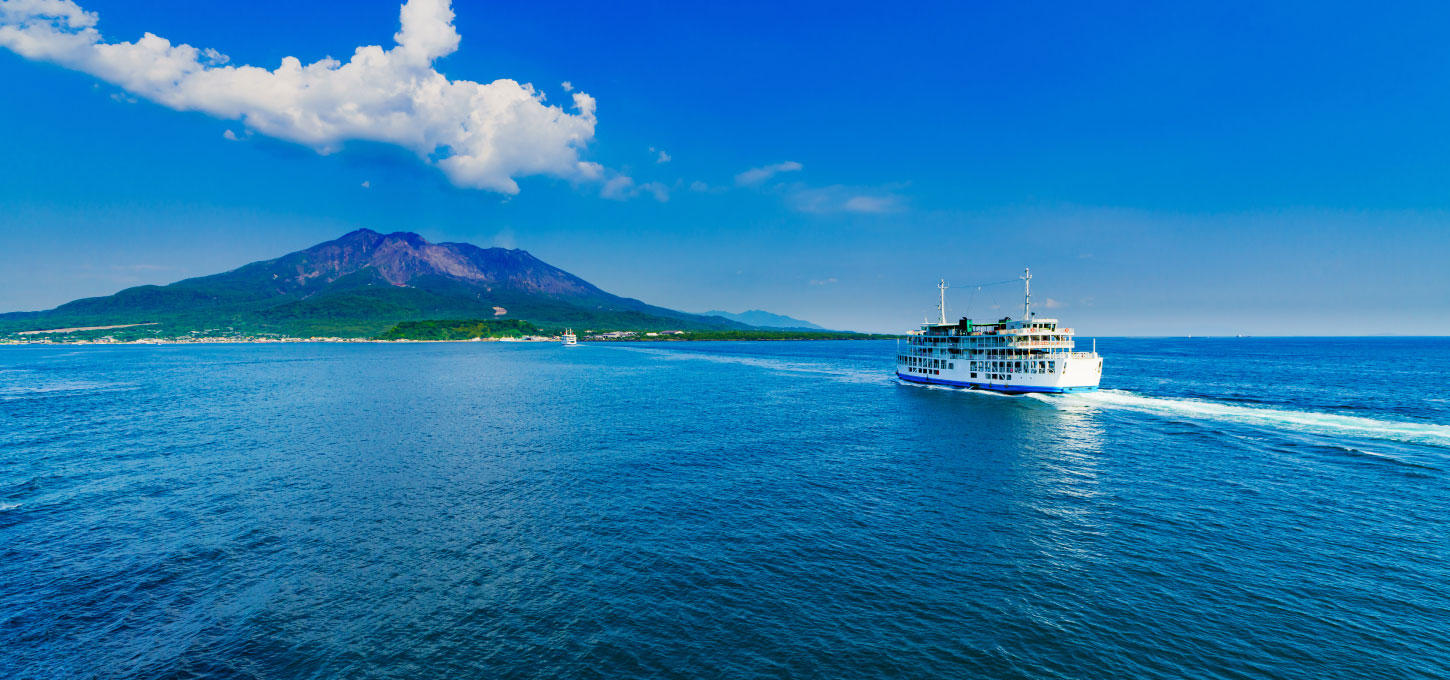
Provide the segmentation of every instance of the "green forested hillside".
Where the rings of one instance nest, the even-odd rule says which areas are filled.
[[[377,337],[381,340],[403,340],[436,341],[469,340],[480,338],[520,337],[530,335],[536,336],[544,333],[528,322],[516,320],[430,320],[400,322]]]
[[[523,251],[453,243],[431,244],[414,234],[381,234],[361,229],[339,239],[269,261],[253,263],[225,273],[180,281],[166,286],[138,286],[108,296],[78,300],[47,311],[0,314],[0,335],[32,330],[129,324],[151,324],[115,332],[117,339],[190,335],[254,335],[374,337],[407,320],[517,320],[547,327],[728,330],[750,327],[724,318],[683,313],[612,295]]]

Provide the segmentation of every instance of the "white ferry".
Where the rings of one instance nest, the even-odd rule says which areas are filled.
[[[562,336],[562,346],[575,346],[578,344],[577,337],[571,329],[566,329]]]
[[[996,322],[980,323],[967,318],[951,324],[946,319],[945,281],[940,282],[939,323],[924,322],[919,331],[911,331],[898,348],[896,372],[899,379],[908,382],[1012,393],[1038,392],[1061,393],[1098,390],[1102,370],[1102,359],[1095,350],[1088,352],[1074,352],[1073,329],[1060,326],[1057,319],[1036,318],[1030,310],[1030,268],[1023,275],[1026,293],[1022,320],[1004,318]]]

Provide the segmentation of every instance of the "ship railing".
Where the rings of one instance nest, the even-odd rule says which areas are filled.
[[[990,334],[1020,336],[1047,335],[1055,334],[1062,335],[1070,335],[1074,334],[1074,329],[1070,328],[1044,329],[1046,328],[1024,328],[1020,329],[1003,329]],[[979,333],[973,332],[974,335]]]

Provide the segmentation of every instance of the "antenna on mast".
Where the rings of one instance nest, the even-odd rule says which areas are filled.
[[[1025,282],[1024,321],[1030,324],[1031,320],[1030,307],[1030,279],[1032,278],[1030,274],[1030,268],[1024,268],[1024,277],[1019,277]]]
[[[940,299],[939,303],[940,321],[941,326],[947,324],[945,301],[945,290],[949,287],[942,278],[939,283]]]

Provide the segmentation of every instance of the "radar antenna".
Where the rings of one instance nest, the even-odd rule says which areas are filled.
[[[1030,268],[1024,268],[1024,276],[1018,278],[1024,279],[1025,287],[1024,313],[1023,318],[1029,325],[1031,321],[1030,306],[1030,279],[1032,278],[1030,274]]]
[[[946,325],[947,321],[945,299],[945,292],[949,287],[945,282],[943,278],[939,283],[940,299],[939,303],[940,321],[940,325]]]

